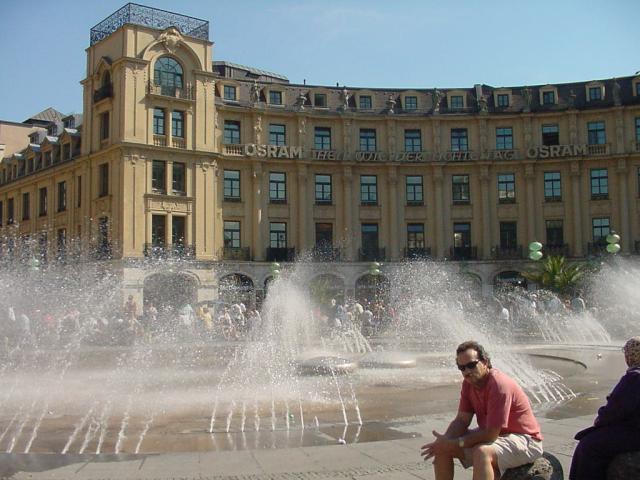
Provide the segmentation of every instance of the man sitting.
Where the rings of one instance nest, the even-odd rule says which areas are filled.
[[[457,416],[450,424],[444,434],[433,431],[436,440],[422,446],[421,454],[425,460],[434,457],[435,480],[451,480],[454,476],[453,458],[458,458],[465,468],[473,466],[473,480],[494,480],[508,469],[532,462],[543,454],[542,439],[539,425],[533,414],[529,400],[518,384],[505,374],[493,368],[488,354],[481,345],[474,341],[467,341],[458,346],[456,353],[456,363],[464,378]],[[475,413],[479,429],[468,429]]]

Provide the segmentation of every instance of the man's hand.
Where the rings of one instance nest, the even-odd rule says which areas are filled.
[[[458,447],[455,439],[451,439],[443,434],[441,434],[434,430],[432,432],[435,438],[433,442],[426,444],[421,447],[421,455],[425,461],[437,455],[443,455],[454,456],[455,452]]]

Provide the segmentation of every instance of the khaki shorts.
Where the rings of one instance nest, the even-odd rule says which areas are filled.
[[[486,444],[493,446],[497,457],[498,467],[501,473],[504,473],[507,469],[516,467],[533,462],[543,454],[543,450],[542,441],[537,440],[526,434],[507,434],[509,435],[500,436],[492,443]],[[465,469],[473,466],[473,459],[472,448],[464,448],[465,457],[460,460]]]

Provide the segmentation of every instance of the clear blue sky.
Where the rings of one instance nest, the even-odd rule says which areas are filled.
[[[155,0],[138,2],[146,5],[202,18],[210,21],[210,38],[214,43],[214,58],[253,66],[285,75],[294,83],[334,85],[338,82],[350,86],[425,88],[442,87],[469,87],[478,82],[496,86],[532,85],[598,79],[632,75],[640,69],[640,0],[518,1],[340,0],[309,1],[299,0]],[[85,75],[85,48],[89,45],[89,29],[125,4],[125,0],[67,0],[47,1],[1,0],[0,5],[0,120],[22,121],[50,105],[64,113],[82,112],[82,91],[79,82]]]

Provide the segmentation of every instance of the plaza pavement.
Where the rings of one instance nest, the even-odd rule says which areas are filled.
[[[453,415],[452,413],[421,417],[419,423],[412,425],[413,438],[342,445],[313,446],[283,449],[227,451],[128,456],[94,455],[0,454],[0,478],[13,480],[40,479],[98,480],[282,480],[342,479],[377,480],[434,479],[431,462],[423,462],[419,455],[419,447],[432,438],[431,430],[443,431]],[[562,464],[566,478],[575,444],[573,434],[593,422],[593,415],[559,419],[539,418],[543,431],[545,450],[556,456]],[[457,465],[456,479],[471,480],[471,470],[465,470]]]

